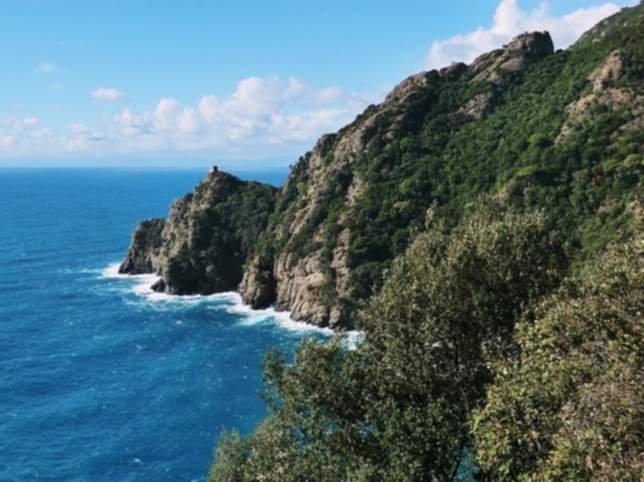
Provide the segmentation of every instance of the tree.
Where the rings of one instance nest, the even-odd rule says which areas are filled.
[[[486,404],[473,416],[473,427],[479,460],[490,473],[492,480],[521,480],[640,481],[644,475],[644,363],[644,240],[641,217],[636,217],[634,234],[629,241],[613,245],[598,267],[583,278],[568,280],[559,291],[544,302],[537,311],[537,321],[525,320],[519,324],[517,338],[521,356],[502,361],[497,367],[498,379],[488,391]]]
[[[244,442],[226,438],[218,450],[212,481],[236,481],[225,474],[243,474],[242,480],[408,481],[457,480],[472,446],[468,423],[472,411],[483,400],[486,385],[493,380],[492,362],[515,351],[512,336],[515,321],[557,283],[561,256],[548,240],[546,223],[541,213],[520,215],[506,209],[499,200],[484,198],[451,234],[429,214],[427,232],[419,235],[401,259],[395,263],[382,291],[359,317],[367,337],[356,350],[347,350],[339,339],[324,343],[308,340],[300,345],[291,364],[277,352],[270,353],[265,363],[266,397],[271,413],[269,420]],[[231,471],[230,464],[241,467]]]

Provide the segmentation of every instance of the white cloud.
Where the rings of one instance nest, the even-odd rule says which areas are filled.
[[[90,96],[96,100],[108,102],[120,101],[126,98],[125,94],[118,90],[114,88],[100,87],[90,92]]]
[[[15,155],[29,154],[35,152],[47,151],[52,148],[55,143],[54,138],[55,135],[53,130],[43,125],[38,117],[25,117],[23,118],[10,118],[0,121],[0,154],[5,153],[9,153]]]
[[[126,138],[139,136],[147,134],[150,129],[149,123],[150,125],[149,115],[143,115],[132,112],[128,109],[125,109],[113,118],[112,127],[117,129],[115,137],[122,137]]]
[[[322,133],[334,131],[350,121],[368,104],[381,100],[384,93],[352,94],[336,86],[312,87],[295,78],[285,79],[274,77],[250,77],[240,80],[228,95],[204,95],[192,104],[184,104],[172,97],[162,98],[147,110],[136,111],[128,106],[107,117],[101,118],[94,124],[84,122],[73,122],[57,129],[48,127],[36,117],[0,118],[0,159],[40,156],[52,157],[69,155],[90,156],[132,156],[138,154],[158,154],[199,152],[217,158],[257,159],[285,155],[285,160],[292,160],[311,146]]]
[[[177,121],[177,127],[180,133],[189,135],[197,133],[200,129],[202,124],[202,120],[199,115],[197,109],[189,106],[184,108],[178,116]]]
[[[49,74],[58,72],[58,70],[56,66],[52,64],[48,63],[40,63],[36,65],[35,70],[36,72],[45,74]]]
[[[549,2],[541,2],[537,8],[529,11],[522,10],[516,0],[501,0],[496,9],[493,25],[489,28],[481,27],[470,33],[454,36],[444,40],[434,42],[429,51],[427,61],[427,68],[438,68],[446,66],[455,61],[471,62],[479,55],[499,47],[511,40],[515,36],[526,31],[549,31],[552,37],[556,48],[565,48],[578,39],[580,35],[589,29],[602,19],[618,11],[621,7],[614,3],[603,3],[594,7],[582,8],[561,16],[554,16],[549,13]]]
[[[162,98],[153,112],[154,126],[156,130],[171,130],[175,125],[177,112],[179,108],[179,102],[172,98]]]
[[[260,152],[265,148],[264,155],[270,155],[270,146],[281,145],[297,146],[302,150],[310,146],[318,136],[325,132],[336,130],[349,121],[369,103],[378,100],[375,96],[351,95],[335,85],[318,89],[307,86],[300,79],[292,78],[285,81],[276,76],[267,78],[249,77],[239,81],[234,91],[226,96],[205,95],[193,105],[183,105],[175,98],[162,98],[153,109],[143,112],[133,112],[126,108],[113,117],[109,128],[115,137],[119,137],[118,145],[129,151],[140,151],[198,149],[214,149],[220,152]]]
[[[68,125],[68,135],[63,139],[62,144],[63,150],[67,152],[83,152],[91,150],[92,144],[103,141],[103,135],[99,131],[95,130],[83,123],[72,123]]]
[[[21,122],[22,126],[27,127],[35,126],[39,124],[40,124],[40,119],[39,119],[35,117],[24,117]]]
[[[94,144],[102,141],[103,137],[102,133],[82,123],[74,123],[67,125],[63,131],[59,132],[43,124],[38,117],[24,117],[22,118],[7,118],[0,121],[0,158],[6,158],[26,156],[60,155],[72,152],[86,152],[92,149]]]

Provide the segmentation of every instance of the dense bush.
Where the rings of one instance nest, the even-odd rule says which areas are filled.
[[[472,417],[478,455],[493,480],[558,480],[639,481],[644,474],[644,312],[644,237],[640,221],[635,237],[626,243],[614,246],[603,258],[599,267],[581,282],[570,281],[539,307],[536,322],[526,320],[519,324],[516,337],[520,347],[520,357],[503,359],[497,367],[498,379],[488,391],[486,405]]]
[[[430,230],[420,235],[393,268],[384,288],[360,317],[368,335],[356,351],[346,350],[339,339],[322,344],[310,339],[298,348],[293,365],[274,351],[266,358],[266,398],[272,411],[268,422],[247,440],[229,436],[220,445],[211,481],[253,480],[309,480],[301,474],[315,474],[314,480],[376,480],[435,481],[455,480],[472,447],[468,426],[469,415],[483,398],[485,385],[492,380],[491,363],[515,350],[512,338],[514,322],[557,282],[562,256],[547,238],[546,222],[541,214],[520,215],[506,211],[498,200],[486,199],[448,236],[444,227],[429,216]],[[239,480],[228,474],[243,474]]]
[[[265,359],[265,396],[271,414],[255,433],[247,437],[229,433],[220,440],[210,482],[261,481],[441,481],[478,479],[492,481],[541,480],[638,481],[644,469],[644,400],[642,368],[644,360],[644,226],[638,205],[630,230],[598,262],[588,265],[581,276],[558,282],[563,263],[557,245],[548,239],[543,215],[509,212],[496,200],[487,199],[449,234],[429,216],[430,226],[394,265],[382,291],[360,315],[367,337],[356,350],[348,350],[339,338],[323,343],[310,339],[300,345],[291,364],[283,354],[273,351]]]

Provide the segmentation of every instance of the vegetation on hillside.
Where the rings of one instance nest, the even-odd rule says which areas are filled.
[[[392,141],[386,118],[374,130],[366,152],[350,166],[334,171],[335,181],[299,236],[287,240],[268,228],[261,240],[262,265],[269,270],[273,253],[289,248],[296,258],[317,249],[331,262],[341,218],[350,225],[351,292],[365,338],[355,350],[347,349],[340,337],[323,343],[310,339],[301,344],[293,357],[273,351],[266,357],[264,397],[271,412],[254,433],[243,437],[232,431],[220,438],[209,482],[288,481],[639,481],[644,479],[644,257],[642,87],[644,68],[644,6],[624,11],[588,33],[571,49],[545,57],[498,89],[464,76],[448,79],[431,73],[426,89],[413,98],[411,112]],[[288,217],[309,179],[308,154],[295,166],[268,225],[274,227]],[[492,93],[493,107],[485,117],[474,120],[455,114],[464,101],[485,92]],[[360,199],[347,212],[341,200],[357,175],[362,179]],[[329,136],[322,147],[330,152],[338,136]],[[312,236],[324,225],[325,238]]]
[[[479,460],[495,480],[559,480],[638,481],[644,476],[644,226],[640,218],[637,222],[638,234],[624,244],[615,244],[581,282],[574,280],[566,283],[538,307],[534,320],[524,320],[517,327],[516,340],[520,348],[517,356],[501,359],[495,368],[497,379],[488,390],[485,405],[474,413],[472,424]]]
[[[549,237],[543,213],[520,214],[496,200],[486,198],[450,233],[429,214],[429,230],[418,237],[394,265],[382,291],[360,315],[367,336],[357,349],[348,351],[339,338],[322,344],[312,339],[302,342],[290,364],[285,355],[272,351],[265,361],[265,396],[271,415],[247,438],[231,432],[221,438],[209,482],[264,481],[320,481],[581,480],[640,480],[644,453],[641,395],[644,297],[644,232],[641,220],[608,253],[582,276],[560,280],[565,270],[565,255]]]
[[[580,263],[601,251],[613,234],[629,221],[625,209],[642,183],[644,133],[641,127],[644,63],[644,6],[624,10],[585,35],[576,46],[533,61],[525,71],[509,74],[502,84],[477,79],[467,69],[458,75],[443,76],[436,72],[426,73],[427,83],[406,101],[404,117],[397,111],[387,112],[383,106],[372,106],[338,134],[327,137],[324,143],[325,161],[330,167],[338,161],[332,153],[342,135],[361,129],[370,114],[382,112],[377,122],[369,127],[365,151],[358,154],[352,163],[334,171],[329,190],[322,191],[323,200],[308,218],[305,226],[292,238],[282,234],[300,208],[308,202],[304,186],[311,182],[310,152],[292,168],[291,176],[261,243],[265,268],[270,269],[273,253],[288,251],[290,262],[320,251],[328,287],[322,294],[330,305],[341,296],[353,305],[379,291],[393,259],[402,254],[423,224],[427,208],[436,205],[436,215],[450,227],[457,224],[467,205],[475,201],[480,194],[503,191],[514,206],[521,210],[545,209],[550,215],[552,235],[562,237]],[[593,90],[591,76],[616,50],[623,55],[623,68],[616,78],[608,78],[603,88],[628,90],[639,105],[598,101],[584,122],[570,122],[570,106]],[[333,253],[344,225],[351,231],[349,251],[350,284],[348,293],[339,293],[334,283]],[[461,108],[481,93],[490,96],[490,105],[482,118],[468,116]],[[346,207],[347,188],[358,178],[362,191],[352,207]],[[559,135],[565,126],[572,131],[566,136]]]

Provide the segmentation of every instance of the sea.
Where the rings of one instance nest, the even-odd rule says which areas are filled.
[[[116,270],[126,251],[134,228],[140,219],[165,216],[173,200],[194,188],[207,172],[207,168],[186,170],[156,169],[0,169],[0,482],[45,481],[127,482],[205,481],[218,437],[225,428],[248,434],[267,413],[259,392],[262,386],[262,359],[272,346],[291,353],[301,339],[309,335],[323,340],[330,332],[292,321],[287,313],[249,310],[235,293],[182,297],[153,293],[149,288],[156,276],[120,276]],[[265,171],[231,171],[241,177],[281,185],[287,174],[286,169]]]

